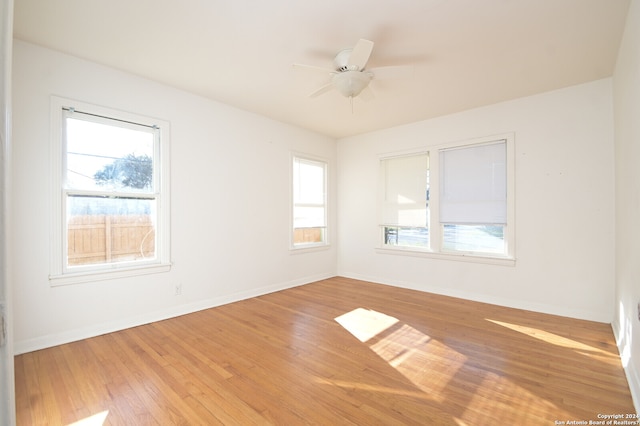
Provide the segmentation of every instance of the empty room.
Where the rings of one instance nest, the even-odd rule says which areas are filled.
[[[640,101],[640,0],[435,0],[294,2],[290,1],[155,1],[7,0],[2,3],[1,50],[3,87],[0,120],[2,151],[0,330],[0,425],[241,425],[354,424],[479,425],[640,424]]]

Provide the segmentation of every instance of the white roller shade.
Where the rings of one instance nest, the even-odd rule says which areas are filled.
[[[294,158],[294,203],[299,204],[310,204],[323,205],[325,200],[325,167],[324,163],[298,158]]]
[[[427,227],[427,219],[428,157],[427,153],[409,156],[397,157],[381,160],[382,198],[382,208],[381,217],[382,225],[404,226],[411,227]]]
[[[440,151],[440,222],[456,224],[506,224],[507,209],[506,141],[502,140],[496,143],[484,145],[458,148]]]

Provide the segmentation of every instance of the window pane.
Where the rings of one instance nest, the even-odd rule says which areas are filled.
[[[326,242],[326,163],[302,158],[293,157],[293,232],[292,245],[322,244]]]
[[[384,244],[388,245],[406,247],[410,247],[429,248],[429,235],[428,228],[424,227],[391,227],[387,226],[383,228],[383,232]]]
[[[325,210],[323,206],[317,207],[313,207],[296,206],[294,209],[294,228],[316,227],[325,225]]]
[[[68,196],[67,201],[67,239],[68,243],[67,260],[67,266],[73,266],[95,264],[101,264],[156,259],[156,225],[155,221],[156,201],[151,199],[106,198],[82,196]]]
[[[453,251],[480,253],[505,254],[504,225],[473,225],[445,224],[443,231],[443,249],[447,251]]]
[[[121,126],[117,120],[111,120],[113,125],[70,117],[66,117],[66,188],[90,190],[146,193],[153,192],[154,185],[153,178],[154,133],[152,128],[144,126]],[[75,116],[83,113],[74,113]]]
[[[304,228],[294,229],[294,244],[304,244],[321,243],[325,241],[325,228],[321,227],[315,227],[313,228]]]

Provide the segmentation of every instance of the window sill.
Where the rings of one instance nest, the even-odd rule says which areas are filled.
[[[510,257],[484,256],[476,254],[462,253],[449,253],[435,252],[424,250],[415,250],[404,248],[393,248],[379,247],[375,249],[378,254],[407,256],[428,258],[455,261],[506,266],[515,266],[515,258]]]
[[[323,244],[319,245],[303,245],[295,247],[291,247],[289,250],[292,255],[309,253],[327,250],[332,247],[328,244]]]
[[[59,286],[83,283],[124,278],[135,276],[169,272],[171,268],[171,263],[166,263],[124,268],[113,270],[87,271],[71,273],[60,275],[49,275],[49,281],[51,286]]]

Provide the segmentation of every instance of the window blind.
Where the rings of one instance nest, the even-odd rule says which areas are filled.
[[[427,200],[428,178],[428,153],[415,155],[390,158],[381,160],[381,176],[383,180],[381,225],[415,227],[427,227]]]
[[[503,140],[490,144],[441,150],[439,155],[440,163],[440,222],[447,224],[506,224],[507,207],[506,196],[507,191],[506,160],[506,141]]]

